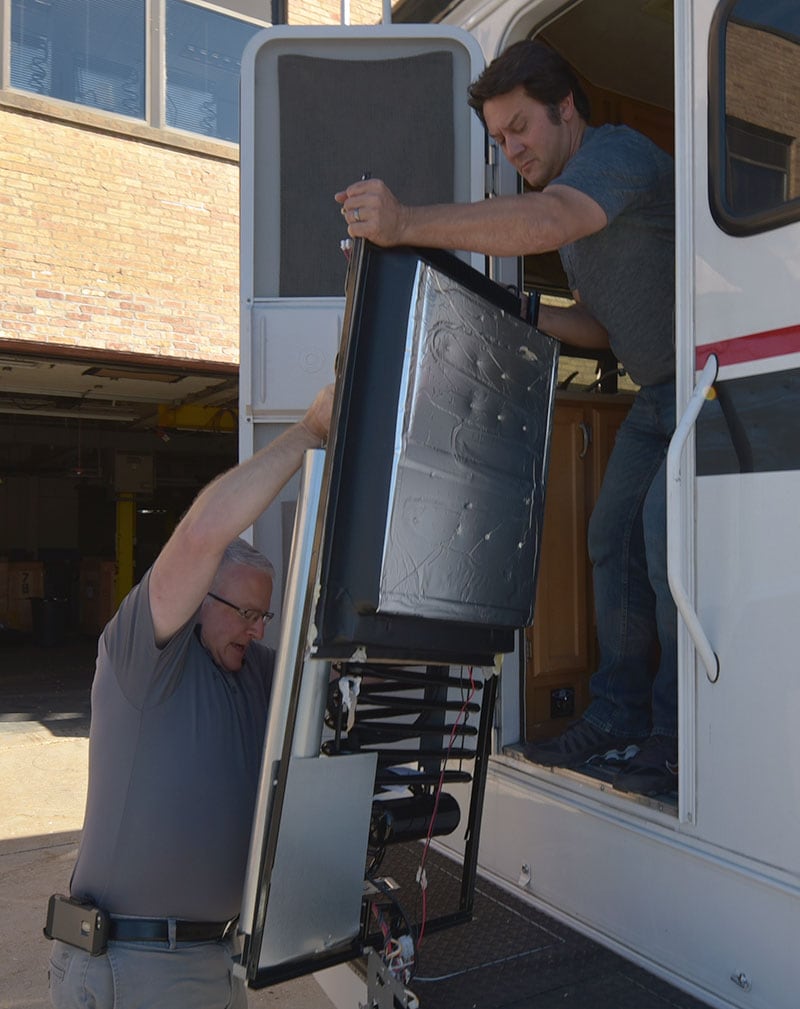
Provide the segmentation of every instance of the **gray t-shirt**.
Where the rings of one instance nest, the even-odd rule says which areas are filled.
[[[82,839],[71,885],[71,895],[91,900],[109,912],[127,915],[223,922],[239,913],[260,767],[274,659],[274,652],[254,642],[246,649],[244,667],[234,675],[219,669],[199,640],[196,615],[162,649],[156,648],[149,602],[149,572],[126,598],[101,635],[92,694],[88,795]]]
[[[571,289],[579,292],[582,305],[608,330],[612,351],[634,381],[640,385],[654,385],[674,377],[675,224],[673,159],[640,133],[623,126],[604,126],[586,129],[582,145],[553,184],[563,184],[587,194],[605,210],[609,225],[599,232],[562,247],[560,254]]]

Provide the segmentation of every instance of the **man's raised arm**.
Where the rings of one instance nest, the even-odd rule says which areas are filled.
[[[327,435],[332,408],[332,386],[328,386],[319,393],[302,419],[251,457],[215,479],[201,491],[156,559],[150,577],[150,602],[157,642],[164,643],[186,622],[205,597],[227,545],[251,525],[272,502],[289,479],[300,467],[305,451],[322,446]]]

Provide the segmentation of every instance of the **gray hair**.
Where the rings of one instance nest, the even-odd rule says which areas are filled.
[[[221,575],[228,567],[236,564],[249,566],[265,572],[274,580],[275,572],[273,564],[261,553],[242,538],[238,537],[229,543],[225,550],[212,583],[212,590],[217,584]]]

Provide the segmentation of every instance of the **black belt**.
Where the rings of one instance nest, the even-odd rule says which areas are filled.
[[[170,919],[131,918],[110,916],[108,940],[129,941],[157,941],[170,942]],[[175,920],[174,942],[197,942],[221,940],[231,933],[238,919],[234,918],[227,922],[203,922],[184,920]]]

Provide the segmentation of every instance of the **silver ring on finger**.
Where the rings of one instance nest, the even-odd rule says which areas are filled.
[[[361,219],[360,217],[359,208],[354,208],[353,213],[354,221],[358,223],[360,223]]]

